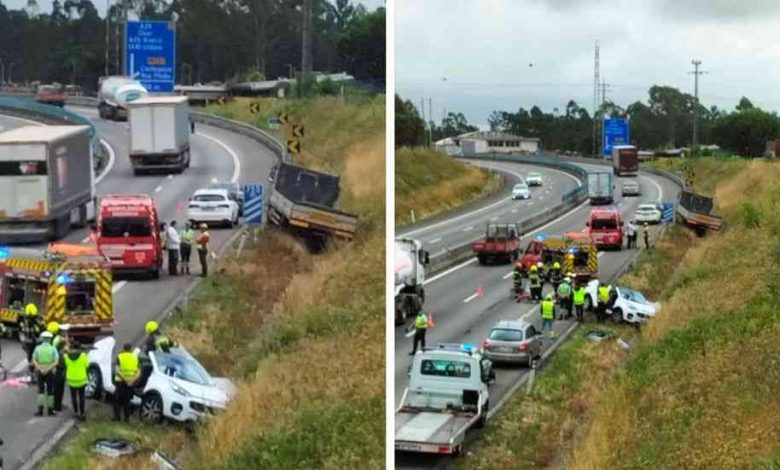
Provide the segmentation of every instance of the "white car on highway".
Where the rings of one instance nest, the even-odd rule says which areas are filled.
[[[519,199],[531,199],[531,193],[528,187],[525,183],[520,182],[515,184],[512,191],[512,200]]]
[[[526,184],[529,186],[542,186],[543,184],[542,176],[540,173],[536,172],[530,172],[526,178]]]
[[[635,215],[634,220],[640,223],[660,223],[662,220],[662,212],[656,204],[640,204],[635,211]]]
[[[233,383],[224,378],[212,378],[209,374],[187,351],[180,347],[174,347],[167,353],[160,351],[151,352],[148,356],[141,354],[138,348],[133,352],[139,356],[142,372],[141,379],[134,391],[133,404],[140,407],[140,418],[149,423],[160,423],[165,418],[181,422],[194,422],[204,419],[225,408],[237,391]],[[115,393],[115,386],[112,379],[114,359],[120,350],[115,350],[115,338],[107,337],[96,342],[88,355],[89,359],[88,378],[85,394],[88,398],[99,399],[106,393],[111,394]]]
[[[613,286],[614,291],[613,296],[614,302],[608,306],[608,313],[614,321],[618,322],[623,321],[634,324],[643,323],[656,316],[660,308],[660,304],[656,302],[650,302],[638,291],[626,287]],[[586,287],[586,308],[593,311],[598,295],[599,281],[596,279],[589,282]]]
[[[201,189],[197,190],[189,201],[187,215],[188,220],[198,223],[217,224],[223,224],[231,227],[239,222],[239,206],[231,197],[226,189],[221,189],[213,188],[211,189]]]

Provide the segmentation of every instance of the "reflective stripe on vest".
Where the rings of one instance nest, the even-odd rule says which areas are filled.
[[[539,275],[536,273],[532,273],[530,274],[529,275],[529,286],[532,287],[538,287],[540,286],[540,282]]]
[[[137,356],[130,352],[123,352],[118,355],[119,369],[119,375],[127,382],[132,382],[137,376],[139,368],[139,361]]]
[[[416,316],[415,324],[415,328],[420,329],[427,329],[428,322],[427,317],[427,315],[423,314]]]
[[[599,287],[598,291],[598,295],[599,301],[606,303],[609,299],[609,289],[606,287]]]
[[[70,355],[65,355],[66,373],[66,381],[71,388],[79,388],[84,387],[87,383],[87,378],[88,358],[86,354],[82,352],[75,360],[71,359]]]
[[[542,315],[542,319],[554,319],[554,302],[551,300],[544,300],[541,305]]]
[[[576,305],[584,305],[585,301],[585,294],[586,292],[584,287],[580,287],[580,288],[575,289],[573,293],[573,303]]]

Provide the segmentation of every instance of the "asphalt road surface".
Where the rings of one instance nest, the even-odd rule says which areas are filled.
[[[187,201],[193,192],[214,179],[230,180],[234,178],[242,183],[253,182],[265,183],[276,158],[272,152],[251,139],[209,126],[199,125],[191,139],[191,167],[181,174],[167,175],[134,176],[127,156],[129,134],[126,122],[117,122],[100,119],[96,109],[79,107],[70,109],[94,121],[102,139],[112,147],[115,158],[106,175],[97,184],[98,197],[110,194],[152,194],[163,221],[177,220],[181,223],[185,222]],[[71,415],[70,407],[55,418],[34,418],[36,389],[25,387],[14,387],[0,383],[0,436],[6,443],[0,450],[8,470],[20,467],[38,447],[55,433]],[[160,280],[115,279],[114,286],[115,335],[118,344],[132,340],[142,333],[145,322],[156,317],[184,291],[194,278],[189,276],[168,277],[167,263]],[[2,346],[2,362],[9,371],[16,372],[26,370],[26,359],[17,340],[0,339]],[[211,229],[213,251],[218,252],[237,229]],[[87,229],[74,230],[66,237],[67,241],[79,243],[85,241],[89,234]],[[0,126],[6,129],[31,123],[0,115]],[[197,257],[192,264],[194,274],[200,273]],[[69,406],[69,396],[66,389],[65,404]]]
[[[427,332],[427,344],[432,347],[439,343],[472,343],[479,347],[488,335],[492,326],[499,320],[517,319],[526,315],[539,315],[539,304],[513,302],[510,293],[512,282],[512,267],[508,264],[493,266],[480,266],[473,257],[472,259],[450,270],[428,279],[426,283],[426,310],[434,315],[435,326]],[[673,200],[680,189],[665,178],[640,172],[638,178],[642,191],[642,196],[624,198],[619,195],[620,181],[624,178],[618,178],[616,204],[624,218],[630,219],[636,206],[642,203]],[[399,325],[395,332],[395,405],[399,404],[408,381],[408,368],[411,363],[412,334]],[[547,225],[525,236],[523,244],[537,234],[562,234],[568,231],[578,231],[583,229],[591,207],[587,202]],[[490,403],[493,408],[528,371],[526,367],[507,367],[496,365],[496,382],[490,387]],[[396,468],[448,468],[453,466],[453,458],[403,452],[395,452]],[[599,272],[601,277],[610,277],[636,255],[637,250],[599,252]],[[560,334],[571,326],[571,321],[556,321],[555,326],[556,334]],[[582,164],[588,171],[595,171],[604,167]],[[476,433],[471,433],[467,438],[467,444],[474,439]],[[654,226],[651,230],[651,242],[658,228]],[[553,341],[546,340],[544,346],[545,350],[549,348]],[[471,223],[469,218],[458,223]],[[637,243],[642,246],[641,236]],[[552,288],[546,285],[546,292]]]
[[[452,247],[470,242],[484,235],[486,223],[509,223],[524,219],[541,212],[560,203],[564,194],[582,184],[576,177],[563,171],[545,167],[500,162],[470,161],[473,165],[501,171],[509,176],[512,181],[508,188],[478,203],[469,206],[463,211],[457,211],[456,215],[447,216],[443,219],[438,217],[400,230],[397,236],[420,240],[433,257],[443,252],[446,247]],[[527,177],[529,172],[536,172],[542,174],[543,186],[530,187],[531,199],[511,200],[512,187],[518,179]]]

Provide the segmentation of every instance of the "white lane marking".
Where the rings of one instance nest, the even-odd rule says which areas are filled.
[[[539,309],[539,308],[538,304],[537,306],[533,306],[525,313],[518,318],[518,321],[522,321],[530,314],[534,312],[532,311]]]
[[[115,294],[124,287],[127,283],[127,281],[118,281],[112,288],[112,293]]]
[[[220,140],[201,131],[195,134],[213,141],[227,151],[233,160],[234,166],[234,170],[230,182],[237,182],[240,174],[241,168],[240,160],[237,154],[228,146]]]
[[[544,198],[544,196],[540,196],[539,199],[539,200],[543,200]]]
[[[656,182],[654,178],[648,178],[651,182],[654,185],[658,191],[658,196],[656,200],[656,202],[660,203],[662,201],[662,197],[663,191],[660,185]]]
[[[468,227],[464,228],[463,231],[466,232],[474,229],[473,225]]]
[[[162,186],[160,185],[161,186],[157,186],[154,190],[155,193],[160,192],[162,190]]]
[[[106,175],[110,173],[114,165],[116,156],[113,147],[105,140],[101,138],[101,142],[108,152],[109,156],[109,160],[106,166],[101,174],[96,177],[95,183],[99,183]]]
[[[513,273],[511,270],[510,272],[503,276],[502,278],[505,280],[512,276],[513,274]]]
[[[529,237],[544,230],[548,227],[558,222],[562,219],[579,210],[589,204],[589,200],[585,200],[583,203],[567,212],[559,217],[549,222],[527,234]],[[422,283],[426,285],[448,275],[469,265],[476,262],[477,258],[471,258],[471,259],[437,275],[428,279]]]
[[[597,257],[599,258],[605,253],[603,252],[599,251]]]
[[[479,294],[477,293],[475,293],[473,294],[467,298],[463,300],[463,303],[467,303],[473,300],[479,296]]]
[[[434,244],[441,241],[443,239],[439,238],[435,238],[437,239],[430,240],[429,243],[430,244]]]

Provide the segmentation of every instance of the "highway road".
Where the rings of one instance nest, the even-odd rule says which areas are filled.
[[[267,182],[271,167],[276,163],[275,155],[251,139],[209,126],[199,125],[191,139],[191,167],[181,174],[134,177],[127,155],[128,130],[127,123],[102,120],[98,117],[96,109],[78,107],[70,109],[94,121],[101,136],[110,146],[115,156],[113,165],[97,185],[98,195],[140,193],[153,195],[163,221],[185,220],[187,201],[194,191],[216,178],[246,182]],[[55,418],[34,418],[36,389],[24,387],[18,388],[0,384],[0,436],[6,441],[0,452],[5,460],[6,468],[17,468],[26,461],[41,444],[47,440],[72,417],[68,409]],[[115,332],[118,342],[132,341],[142,335],[145,322],[157,316],[183,292],[195,278],[190,276],[172,277],[164,275],[158,280],[115,279],[113,290],[116,322]],[[3,353],[2,361],[6,368],[14,372],[26,370],[26,360],[18,342],[14,340],[0,339]],[[217,252],[224,246],[235,230],[212,229],[213,250]],[[89,236],[86,229],[72,231],[66,239],[72,242],[82,242]],[[29,124],[14,118],[0,116],[0,126],[6,128]],[[197,259],[193,265],[195,273],[199,273]],[[69,396],[63,402],[69,405]]]
[[[419,239],[433,258],[443,252],[445,248],[464,244],[474,240],[484,234],[486,224],[491,222],[500,223],[521,220],[541,212],[560,203],[562,195],[582,184],[577,178],[569,173],[546,167],[499,162],[479,161],[466,161],[473,165],[500,171],[508,176],[512,182],[509,187],[490,197],[469,206],[455,215],[435,218],[400,230],[395,236]],[[527,177],[529,172],[537,172],[542,175],[543,185],[530,188],[532,196],[526,200],[511,200],[512,187],[518,179]]]
[[[434,315],[435,326],[427,332],[427,342],[430,347],[442,342],[457,343],[471,343],[480,346],[489,333],[490,328],[499,320],[519,318],[526,315],[538,315],[539,304],[515,303],[510,296],[512,282],[511,265],[481,266],[473,259],[426,280],[426,310]],[[679,188],[667,179],[642,172],[638,177],[642,190],[642,196],[625,198],[618,196],[616,204],[624,217],[630,217],[638,204],[646,202],[669,201],[675,198]],[[396,407],[399,403],[407,383],[407,372],[411,361],[412,335],[399,326],[396,330],[395,341],[395,379],[394,390]],[[524,241],[530,239],[540,233],[551,234],[562,234],[568,231],[582,230],[591,206],[586,202],[560,218],[527,235]],[[492,409],[501,401],[528,370],[523,367],[505,367],[498,365],[496,369],[496,382],[490,387],[490,399]],[[396,468],[450,468],[453,464],[452,458],[402,452],[396,452]],[[636,250],[625,250],[599,253],[600,277],[611,277],[636,255]],[[560,334],[572,326],[572,322],[560,321],[555,324],[556,333]],[[602,167],[582,164],[587,170],[594,171]],[[550,348],[551,341],[545,341],[545,349]],[[475,434],[471,433],[467,441],[474,439]],[[457,223],[472,223],[468,219]],[[477,295],[478,287],[484,295]],[[657,228],[652,228],[651,234],[655,234]]]

